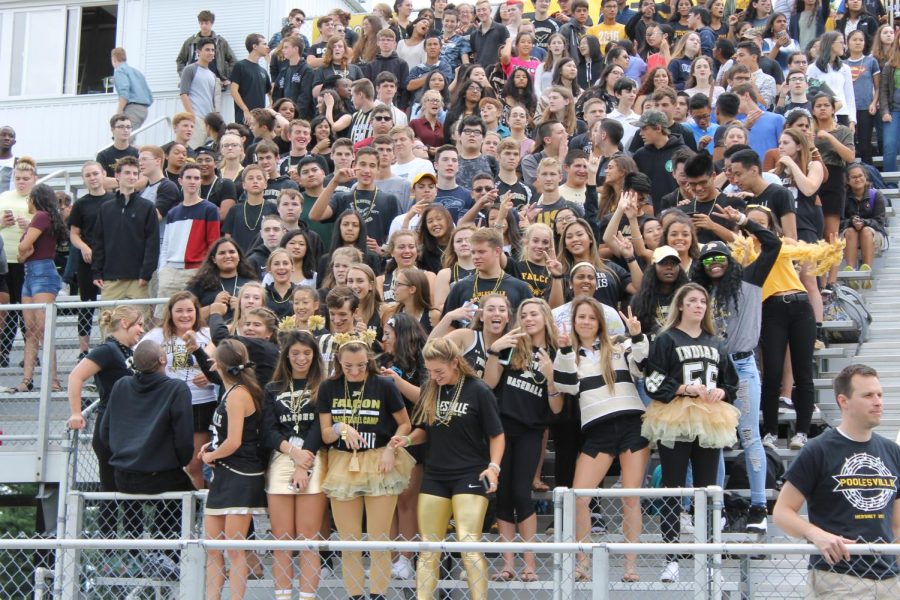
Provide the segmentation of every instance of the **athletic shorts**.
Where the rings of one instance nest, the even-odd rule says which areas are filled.
[[[456,495],[463,494],[475,495],[487,497],[487,493],[479,477],[480,471],[459,478],[444,480],[435,479],[426,472],[423,479],[420,490],[420,494],[426,494],[449,499]]]
[[[649,445],[648,440],[641,435],[641,427],[642,423],[641,414],[629,414],[602,421],[592,426],[583,432],[584,439],[581,452],[593,458],[602,453],[612,456],[617,456],[628,451],[636,452],[645,448]]]

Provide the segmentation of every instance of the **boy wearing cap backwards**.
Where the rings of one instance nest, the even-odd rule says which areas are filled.
[[[751,489],[751,506],[746,529],[748,533],[764,534],[767,530],[766,491],[766,458],[759,431],[759,417],[761,394],[761,381],[754,354],[759,341],[762,316],[762,287],[776,261],[781,248],[781,241],[774,233],[750,220],[741,212],[731,207],[721,207],[717,205],[713,207],[717,216],[740,228],[745,234],[754,236],[760,242],[760,254],[754,262],[743,268],[732,259],[729,247],[721,241],[710,242],[701,248],[699,260],[695,262],[691,271],[691,280],[706,288],[710,295],[716,334],[722,338],[740,380],[734,405],[741,411],[737,432],[745,450],[746,467]]]
[[[686,147],[681,138],[676,136],[670,136],[669,119],[664,113],[658,110],[646,110],[637,123],[644,146],[637,150],[633,157],[639,171],[648,175],[651,181],[651,196],[654,202],[654,208],[655,214],[660,214],[662,207],[658,204],[664,196],[678,188],[673,175],[672,157],[677,150]]]
[[[424,172],[414,176],[412,188],[413,200],[413,205],[406,213],[396,216],[390,225],[389,237],[396,231],[404,229],[417,231],[420,226],[422,213],[426,207],[434,202],[437,190],[436,188],[437,180],[436,176],[430,173]]]

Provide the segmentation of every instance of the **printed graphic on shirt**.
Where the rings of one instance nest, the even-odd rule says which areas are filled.
[[[841,493],[852,506],[863,514],[858,513],[853,515],[854,519],[883,519],[885,515],[883,511],[893,499],[897,489],[897,478],[884,463],[880,457],[870,455],[864,452],[855,454],[846,459],[839,474],[832,476],[836,483],[834,492]]]

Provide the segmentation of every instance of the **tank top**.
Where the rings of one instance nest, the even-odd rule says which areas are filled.
[[[391,273],[385,273],[383,281],[382,296],[384,302],[394,302],[394,290],[392,286],[394,271],[389,272]]]
[[[265,465],[260,448],[261,436],[261,414],[258,410],[244,418],[241,445],[234,453],[215,462],[223,465],[227,468],[243,474],[258,474],[264,471]],[[227,401],[231,393],[239,385],[233,385],[225,392],[214,413],[211,428],[212,434],[212,448],[217,448],[227,437],[228,428]]]
[[[482,378],[484,373],[487,357],[485,348],[483,335],[481,331],[476,331],[472,345],[465,349],[464,354],[465,359],[475,371],[478,378]]]

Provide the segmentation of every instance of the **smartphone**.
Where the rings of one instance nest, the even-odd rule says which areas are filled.
[[[697,200],[695,199],[690,202],[690,203],[679,206],[677,208],[689,216],[697,212]]]
[[[506,366],[510,365],[511,358],[513,351],[513,346],[503,351],[502,350],[498,359],[499,364]]]
[[[481,476],[480,480],[484,488],[485,492],[489,492],[491,484],[487,476]]]

